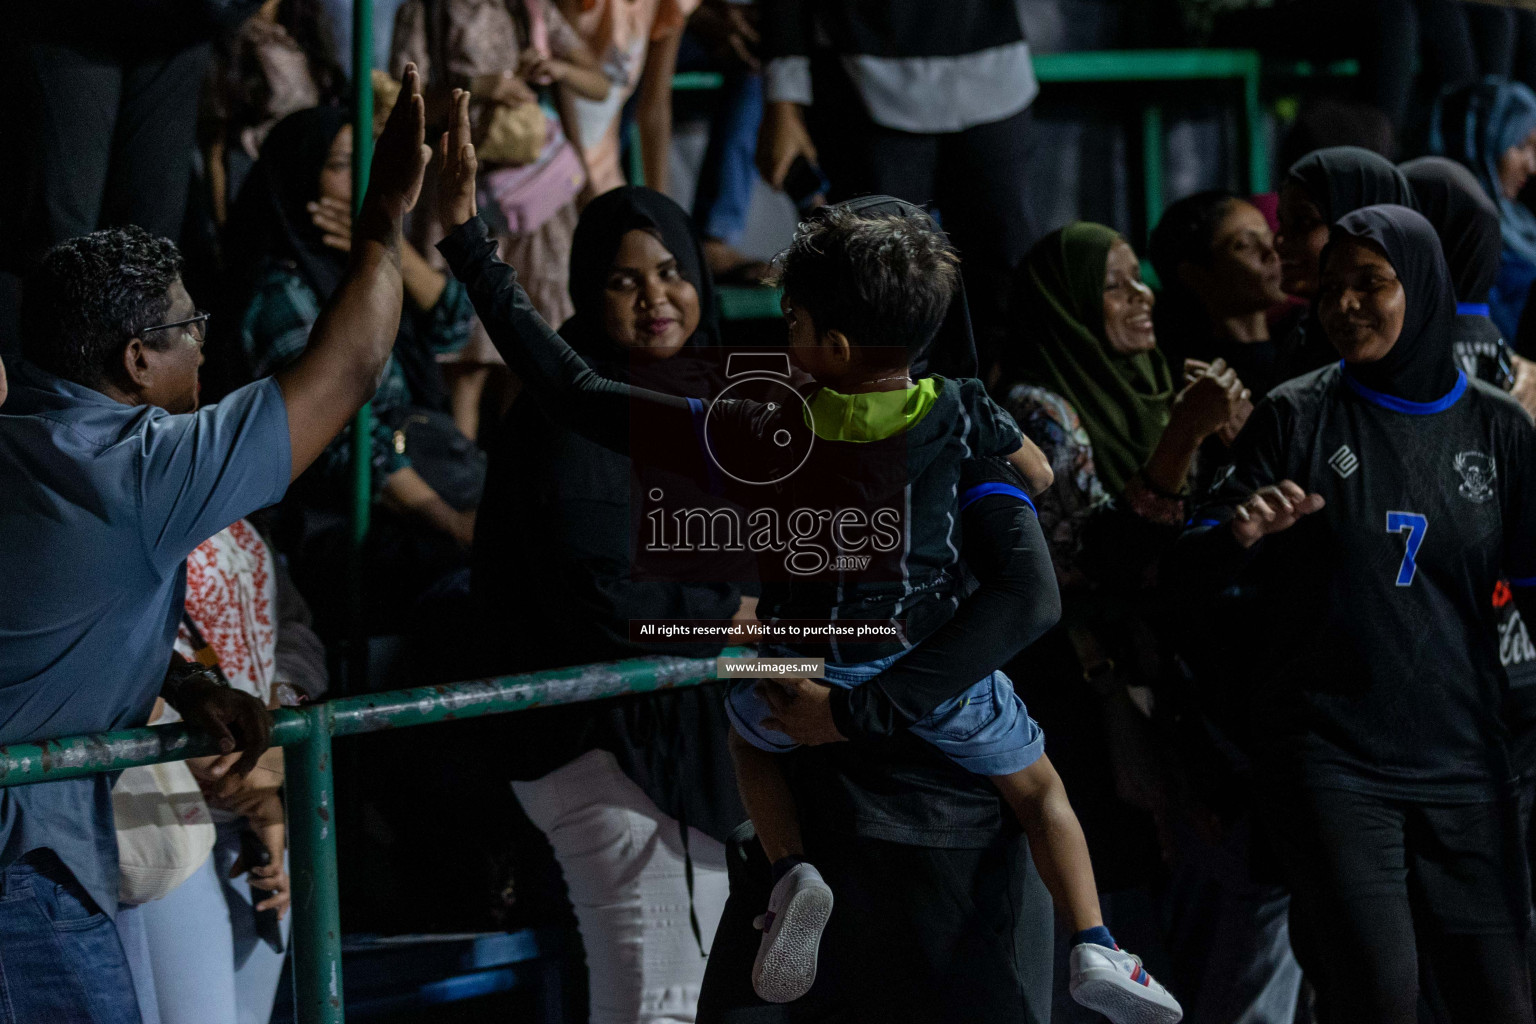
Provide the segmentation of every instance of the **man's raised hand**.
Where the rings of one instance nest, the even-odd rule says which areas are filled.
[[[418,200],[425,170],[431,156],[431,148],[425,144],[425,106],[420,90],[420,76],[414,64],[406,64],[400,95],[375,146],[368,189],[364,201],[365,210],[375,208],[398,230],[401,219],[412,209]]]
[[[456,88],[453,93],[454,110],[450,130],[442,134],[439,145],[441,164],[439,176],[439,206],[445,230],[451,231],[477,215],[476,192],[477,159],[471,137],[469,109],[471,93]]]

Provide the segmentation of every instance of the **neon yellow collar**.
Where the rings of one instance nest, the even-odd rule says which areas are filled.
[[[909,429],[923,418],[935,404],[938,394],[934,378],[923,378],[914,387],[898,390],[843,394],[826,387],[819,388],[809,399],[808,424],[818,438],[837,441],[866,442],[881,440]]]

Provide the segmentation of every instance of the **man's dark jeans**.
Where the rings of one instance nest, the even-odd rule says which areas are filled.
[[[127,962],[113,920],[95,905],[52,851],[35,851],[0,870],[0,1024],[140,1024],[141,1019]]]

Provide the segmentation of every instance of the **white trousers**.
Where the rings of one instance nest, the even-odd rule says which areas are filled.
[[[706,963],[691,927],[683,843],[678,821],[663,812],[621,769],[611,752],[593,750],[538,780],[511,784],[529,819],[548,837],[566,880],[584,946],[589,977],[591,1024],[688,1024],[694,1020]],[[706,951],[710,948],[728,893],[724,845],[691,827],[687,847],[693,863],[693,905]]]

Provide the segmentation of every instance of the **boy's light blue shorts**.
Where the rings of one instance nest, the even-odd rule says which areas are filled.
[[[966,771],[985,776],[1008,775],[1034,764],[1044,752],[1044,733],[1031,717],[1006,674],[996,670],[958,696],[940,705],[928,716],[911,726],[910,732],[933,745]],[[755,692],[759,685],[772,685],[772,680],[738,680],[725,700],[728,717],[739,734],[754,746],[769,752],[786,752],[798,746],[788,736],[759,724],[774,713],[766,700]],[[884,659],[847,665],[826,664],[824,683],[851,689],[877,676],[906,652],[899,652]]]

